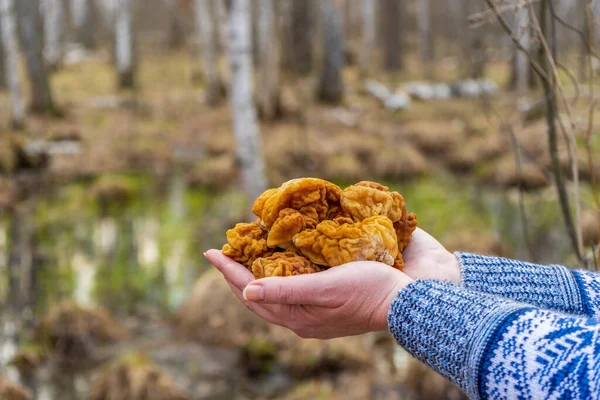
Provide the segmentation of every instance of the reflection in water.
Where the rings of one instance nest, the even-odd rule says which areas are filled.
[[[146,217],[135,221],[134,227],[136,234],[136,241],[139,254],[138,255],[138,262],[143,269],[148,272],[158,264],[160,259],[158,237],[160,229],[160,225],[159,221],[151,217]]]
[[[7,225],[5,221],[0,218],[0,304],[4,304],[4,299],[6,299],[7,293],[7,282],[5,278],[7,275],[7,260],[8,248],[7,250],[8,242],[7,232],[8,230]]]
[[[17,335],[18,335],[16,323],[10,319],[8,315],[3,315],[2,334],[0,337],[0,365],[5,366],[13,358],[17,351]],[[18,371],[13,366],[6,366],[6,375],[9,380],[16,382],[20,382],[20,377]]]
[[[117,224],[115,220],[111,218],[102,218],[98,224],[96,233],[97,241],[98,246],[102,254],[106,255],[110,253],[116,247],[117,243]]]
[[[75,250],[75,253],[72,259],[71,264],[75,277],[75,281],[73,297],[76,303],[84,307],[93,306],[95,302],[93,300],[93,289],[97,266],[93,264],[89,257],[79,250]]]
[[[184,300],[185,293],[182,291],[186,288],[181,286],[181,281],[182,276],[181,271],[184,265],[186,255],[185,252],[185,243],[181,240],[177,240],[171,244],[171,251],[165,262],[165,281],[167,288],[170,288],[170,294],[168,298],[168,304],[170,308],[174,308]]]
[[[223,243],[225,230],[243,218],[245,199],[235,190],[217,193],[187,188],[181,173],[176,173],[168,183],[134,182],[135,192],[134,199],[126,204],[113,203],[105,196],[101,207],[85,185],[73,185],[52,196],[38,201],[34,224],[35,248],[22,247],[30,252],[40,253],[44,261],[40,274],[34,294],[38,314],[50,305],[67,298],[72,298],[81,306],[104,305],[120,316],[144,312],[145,306],[172,312],[183,302],[196,279],[207,267],[202,251]],[[465,229],[498,237],[512,248],[515,257],[529,259],[529,253],[522,234],[518,204],[510,194],[477,188],[436,177],[394,187],[405,195],[410,210],[418,213],[420,225],[440,239],[454,235]],[[563,234],[555,203],[544,195],[532,194],[527,196],[530,230],[537,252],[560,263],[566,252],[561,240]],[[45,367],[38,373],[36,386],[38,399],[85,399],[90,376],[86,371],[75,377]],[[167,362],[160,364],[168,369],[172,368],[175,379],[189,387],[193,368],[181,364],[181,351],[188,355],[192,364],[198,361],[191,350],[175,347],[169,351],[161,346],[152,346]],[[15,250],[9,237],[9,220],[0,220],[0,296],[6,300],[9,254]],[[233,398],[232,389],[226,382],[235,362],[237,351],[221,376],[198,376],[195,381],[199,391],[214,392],[217,382],[224,382],[223,398]],[[17,325],[5,319],[0,344],[0,364],[4,365],[17,351]],[[224,364],[222,350],[195,345],[191,348],[203,353],[201,365]],[[165,338],[169,336],[161,326],[146,326],[150,322],[144,321],[139,331]],[[382,359],[395,353],[396,369],[405,362],[404,352],[386,348]],[[18,374],[14,368],[8,368],[11,379],[18,380]],[[172,353],[178,356],[171,360]]]
[[[229,223],[241,210],[240,196],[235,192],[212,192],[187,188],[182,173],[175,173],[166,185],[162,182],[152,182],[145,178],[126,178],[133,181],[118,185],[133,187],[133,199],[123,203],[120,197],[111,200],[106,190],[98,200],[86,185],[70,185],[46,199],[42,199],[35,225],[40,237],[40,249],[48,261],[36,300],[41,312],[47,304],[71,297],[82,305],[101,304],[121,313],[135,310],[138,306],[147,304],[173,310],[183,301],[187,292],[207,264],[201,252],[206,249],[202,243],[222,242],[222,235]],[[0,259],[5,260],[2,256],[5,240],[0,235]]]

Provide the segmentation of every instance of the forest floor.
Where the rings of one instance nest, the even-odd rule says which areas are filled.
[[[399,185],[401,191],[415,181],[431,187],[437,186],[431,179],[463,182],[449,184],[455,191],[466,182],[494,190],[510,189],[516,194],[518,188],[552,197],[551,160],[547,147],[546,128],[540,94],[534,91],[524,98],[503,90],[508,80],[508,67],[502,63],[491,63],[487,74],[501,89],[486,100],[479,98],[454,98],[446,100],[413,101],[407,110],[390,112],[365,91],[357,69],[351,66],[345,69],[346,92],[343,104],[335,106],[316,103],[313,99],[315,81],[311,78],[284,77],[281,93],[284,117],[275,121],[260,123],[269,184],[274,186],[294,177],[316,176],[342,184],[365,180],[377,180]],[[28,149],[35,155],[25,163],[43,166],[45,181],[65,183],[81,180],[93,181],[105,174],[132,173],[158,177],[171,176],[174,170],[182,171],[187,186],[220,190],[235,187],[238,183],[231,109],[227,100],[214,109],[205,105],[202,81],[193,82],[195,60],[187,53],[145,54],[139,69],[139,87],[136,91],[116,92],[114,71],[105,58],[91,58],[59,70],[51,79],[57,102],[64,111],[64,118],[30,117],[25,131],[0,135],[0,170],[10,174],[22,160],[23,152],[14,153],[12,149]],[[582,192],[584,215],[588,222],[596,219],[592,213],[593,199],[588,182],[591,176],[585,142],[588,129],[588,103],[583,95],[570,106],[577,146],[576,156],[580,179],[584,182]],[[418,80],[422,74],[417,63],[408,58],[406,72],[393,76],[382,75],[378,79],[385,84]],[[460,72],[451,60],[436,64],[436,76],[447,83],[456,81]],[[0,175],[0,187],[6,188],[0,196],[0,207],[16,199],[14,183]],[[597,159],[600,155],[600,115],[592,123],[591,157]],[[560,162],[567,176],[571,176],[565,142],[560,140]],[[600,176],[600,162],[592,166],[596,176]],[[0,111],[0,121],[8,121],[7,111]],[[0,94],[0,104],[8,105],[7,97]],[[40,157],[44,150],[52,153],[50,157]],[[17,148],[6,143],[18,143]]]
[[[535,105],[539,98],[520,99],[501,90],[487,102],[465,98],[412,103],[409,109],[393,113],[385,109],[364,91],[356,69],[351,67],[345,73],[347,85],[344,104],[329,107],[312,101],[314,82],[309,78],[288,79],[282,90],[282,100],[286,115],[281,120],[261,125],[269,182],[274,185],[295,176],[310,174],[337,181],[353,181],[359,179],[407,180],[444,170],[473,177],[501,187],[517,186],[521,182],[528,189],[548,186],[549,155],[546,149],[544,116]],[[65,68],[54,74],[52,82],[58,103],[65,112],[65,118],[35,117],[29,118],[26,131],[2,136],[2,140],[25,142],[74,140],[80,144],[75,151],[56,151],[48,166],[48,173],[71,178],[90,177],[109,172],[133,171],[154,174],[164,174],[176,164],[185,166],[190,183],[230,186],[236,179],[231,110],[227,102],[216,108],[207,107],[203,99],[202,83],[192,84],[193,61],[187,54],[177,53],[170,56],[148,56],[140,68],[139,89],[133,92],[115,92],[115,79],[110,66],[103,60],[88,60]],[[578,154],[582,179],[589,177],[582,147],[587,128],[587,110],[575,108],[573,114],[580,148]],[[517,176],[510,136],[502,126],[509,123],[524,153],[522,178]],[[0,155],[0,165],[8,172],[15,161],[4,150]],[[502,84],[505,79],[500,67],[493,65],[490,69]],[[600,135],[594,135],[593,150],[596,156],[600,150]],[[518,105],[527,101],[534,105],[529,112],[519,111]],[[399,82],[412,75],[407,73],[393,78]],[[7,110],[0,114],[0,121],[8,121]],[[8,105],[8,99],[1,95],[0,104]],[[561,159],[566,168],[566,153],[563,149]]]
[[[156,241],[161,263],[169,264],[183,240],[191,264],[201,263],[201,249],[222,243],[224,231],[242,214],[239,198],[231,109],[227,101],[214,109],[205,105],[202,82],[192,83],[194,61],[186,52],[167,55],[144,54],[137,91],[116,92],[113,69],[105,59],[90,59],[61,69],[51,77],[56,99],[64,111],[64,118],[30,117],[25,130],[0,135],[0,206],[8,219],[14,207],[31,192],[22,189],[23,176],[36,170],[40,202],[36,213],[41,247],[48,259],[57,261],[45,278],[45,294],[52,305],[43,307],[47,317],[38,321],[50,333],[50,360],[35,372],[41,382],[53,381],[47,365],[60,365],[75,352],[93,351],[93,369],[80,365],[75,378],[64,381],[65,398],[85,398],[80,389],[103,390],[120,380],[129,384],[113,390],[155,390],[162,385],[173,391],[163,398],[179,398],[174,387],[186,388],[198,399],[261,398],[296,399],[369,398],[396,399],[402,391],[392,357],[393,341],[376,335],[327,343],[297,340],[254,319],[237,302],[217,274],[205,273],[195,285],[189,281],[198,274],[183,275],[185,294],[177,293],[177,312],[163,313],[164,307],[155,307],[161,288],[156,279],[170,280],[167,267],[150,278],[138,279],[128,265],[134,250],[144,273],[144,241]],[[344,104],[333,106],[313,102],[313,79],[285,77],[281,95],[286,114],[277,121],[260,123],[270,186],[298,176],[318,176],[343,185],[360,180],[379,180],[400,191],[424,227],[451,249],[521,256],[525,250],[518,233],[519,187],[527,192],[524,200],[539,253],[554,257],[555,243],[566,243],[557,209],[546,142],[546,125],[539,107],[540,95],[534,92],[526,99],[502,90],[488,100],[460,98],[412,103],[409,109],[391,113],[365,91],[355,67],[347,67],[345,74],[347,84]],[[137,300],[132,316],[119,315],[118,321],[100,311],[87,311],[58,302],[81,284],[76,260],[112,229],[118,232],[116,243],[128,243],[123,250],[88,256],[99,269],[95,292],[103,294],[98,303],[114,312]],[[584,217],[591,222],[586,237],[599,241],[585,143],[588,113],[581,100],[573,108]],[[144,201],[181,184],[188,190],[183,196],[188,209],[176,222],[163,219],[163,203],[179,203],[177,189],[156,207],[143,206]],[[22,348],[24,377],[29,367],[41,364],[39,342],[31,353]],[[418,67],[409,65],[406,74],[378,78],[385,84],[419,78]],[[439,63],[437,77],[452,83],[459,72],[451,63]],[[489,74],[502,89],[507,79],[507,68],[492,63]],[[600,116],[593,125],[592,157],[600,160]],[[0,93],[0,126],[8,125],[8,97]],[[446,392],[454,390],[433,376],[431,387]],[[512,134],[518,143],[521,164],[516,164]],[[568,156],[562,145],[561,162],[566,173]],[[110,207],[127,203],[128,210],[116,213]],[[174,378],[175,384],[154,369],[154,364]],[[600,163],[595,163],[596,176],[600,176]]]

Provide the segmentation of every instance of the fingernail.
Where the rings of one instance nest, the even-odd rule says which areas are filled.
[[[207,252],[203,252],[203,254],[207,259],[208,257],[207,256]]]
[[[265,298],[264,287],[259,285],[247,285],[243,292],[243,296],[246,300],[254,302],[261,302],[265,300]]]

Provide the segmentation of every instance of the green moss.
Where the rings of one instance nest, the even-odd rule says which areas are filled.
[[[143,367],[150,366],[154,364],[152,360],[144,353],[140,351],[132,351],[122,354],[116,361],[123,364],[134,368],[139,367]]]
[[[596,198],[600,199],[600,185],[597,184],[596,193],[595,197],[591,185],[586,183],[580,183],[580,192],[581,200],[583,205],[589,207],[595,207],[595,200]]]
[[[106,113],[102,112],[103,113],[92,113],[87,115],[86,117],[86,121],[91,127],[96,128],[107,128],[109,124],[109,119]]]
[[[332,385],[324,381],[310,381],[299,383],[290,393],[286,395],[285,400],[330,400],[338,398]]]
[[[252,339],[244,346],[243,351],[244,364],[247,370],[252,374],[263,373],[267,373],[271,371],[277,359],[277,350],[273,342],[265,338],[257,337]]]
[[[594,132],[591,139],[591,146],[592,150],[596,152],[600,152],[600,132]]]
[[[130,226],[131,221],[119,221],[118,226],[117,247],[99,259],[100,264],[96,273],[93,294],[96,299],[111,310],[120,313],[127,313],[135,309],[139,304],[145,300],[146,290],[152,279],[152,274],[141,272],[136,257],[133,232]]]
[[[140,175],[132,174],[107,174],[101,176],[91,187],[88,192],[95,205],[97,212],[103,215],[118,215],[139,207],[140,203],[144,198],[141,194],[149,179]]]
[[[0,132],[0,174],[6,174],[11,172],[14,168],[16,164],[16,158],[14,149],[13,144],[11,140],[9,135],[3,132]]]
[[[435,175],[427,177],[408,183],[389,183],[390,189],[399,191],[405,197],[408,210],[417,214],[419,225],[435,237],[440,237],[447,233],[455,230],[467,228],[487,230],[490,226],[490,215],[476,205],[475,196],[469,190],[470,186],[455,180],[448,176]]]
[[[59,104],[63,104],[69,100],[80,99],[83,97],[98,96],[105,96],[114,94],[114,72],[109,63],[99,62],[89,60],[72,67],[61,69],[52,75],[52,85],[57,95]]]
[[[214,193],[208,191],[204,189],[193,189],[186,192],[186,203],[187,207],[191,214],[197,215],[199,211],[204,210],[214,197]]]

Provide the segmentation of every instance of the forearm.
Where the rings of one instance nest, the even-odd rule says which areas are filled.
[[[600,315],[600,298],[596,299],[595,293],[600,289],[600,275],[593,273],[571,270],[561,265],[539,265],[505,258],[484,256],[458,252],[454,254],[458,259],[461,271],[461,282],[464,287],[481,292],[500,296],[504,298],[529,304],[538,307],[586,317],[596,317]]]
[[[569,317],[471,290],[447,282],[417,281],[402,289],[391,305],[388,315],[389,327],[399,344],[416,357],[459,386],[473,399],[498,399],[519,397],[548,398],[552,394],[572,388],[579,388],[591,383],[598,385],[598,379],[593,372],[593,366],[597,364],[600,352],[593,348],[599,328],[592,320]],[[569,368],[569,362],[578,358],[593,357],[578,365],[579,369]],[[590,398],[589,394],[600,394],[587,391],[588,396],[579,396],[580,392],[568,398]]]

